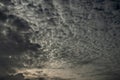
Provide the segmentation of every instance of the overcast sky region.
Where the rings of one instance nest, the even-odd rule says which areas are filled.
[[[120,0],[0,0],[0,80],[120,80]]]

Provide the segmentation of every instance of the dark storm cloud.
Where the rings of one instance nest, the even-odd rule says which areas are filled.
[[[29,32],[30,27],[29,26],[27,22],[23,19],[20,18],[13,15],[6,15],[5,13],[1,12],[0,11],[1,16],[0,19],[2,22],[1,21],[0,34],[0,41],[1,39],[0,46],[0,51],[2,55],[2,53],[5,54],[9,54],[7,55],[12,54],[16,54],[20,53],[29,49],[32,50],[38,50],[36,49],[41,47],[37,44],[34,44],[30,43],[29,37],[30,38],[32,34],[32,33]],[[3,25],[6,24],[7,24],[7,26]],[[28,31],[28,33],[24,32],[27,31]],[[23,32],[23,33],[21,32],[22,30]],[[8,23],[7,21],[8,19]]]
[[[11,1],[12,0],[0,0],[0,2],[1,2],[6,5],[12,4]]]
[[[18,74],[14,75],[9,75],[1,77],[0,76],[0,80],[25,80],[23,75],[21,74]]]
[[[7,72],[11,71],[12,66],[13,67],[17,67],[18,66],[20,67],[18,59],[16,62],[15,60],[17,59],[11,59],[10,57],[14,56],[18,57],[16,56],[20,57],[18,56],[24,53],[22,52],[26,52],[28,50],[33,51],[37,51],[40,46],[39,44],[35,44],[30,42],[29,38],[30,38],[32,34],[33,33],[29,32],[30,28],[29,24],[23,19],[13,15],[8,15],[0,10],[0,75],[6,75],[7,73]]]
[[[1,10],[0,12],[0,21],[4,22],[7,18],[7,17]]]

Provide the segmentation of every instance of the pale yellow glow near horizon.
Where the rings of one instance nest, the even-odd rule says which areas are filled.
[[[73,74],[72,70],[68,69],[37,69],[39,68],[28,69],[22,68],[24,69],[16,69],[16,74],[21,73],[26,77],[24,78],[33,78],[46,77],[52,78],[56,77],[65,78],[65,79],[70,78],[76,78],[79,76],[75,74]]]
[[[91,80],[89,79],[94,80],[96,80],[97,76],[95,77],[90,77],[89,74],[90,73],[95,71],[95,69],[93,65],[85,65],[81,67],[77,67],[75,66],[72,68],[64,67],[66,68],[52,68],[48,67],[40,68],[33,68],[35,67],[31,68],[16,68],[15,71],[16,71],[15,75],[21,73],[25,76],[24,77],[29,79],[36,78],[45,77],[43,78],[51,79],[56,77],[67,80]]]

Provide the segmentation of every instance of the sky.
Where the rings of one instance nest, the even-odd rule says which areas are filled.
[[[0,0],[0,80],[119,80],[120,78],[120,20],[120,0]]]

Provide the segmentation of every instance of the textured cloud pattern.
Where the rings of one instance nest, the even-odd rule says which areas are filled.
[[[33,80],[119,80],[120,78],[120,49],[120,0],[0,0],[0,72],[1,80],[22,80],[26,78]]]

